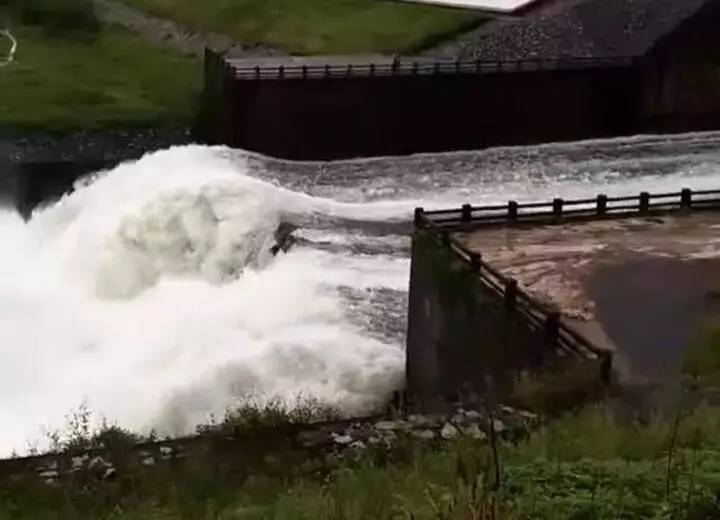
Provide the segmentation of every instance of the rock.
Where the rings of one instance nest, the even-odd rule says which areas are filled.
[[[154,457],[150,456],[149,456],[142,459],[141,464],[145,465],[146,466],[151,466],[155,464],[155,460]]]
[[[333,440],[336,444],[345,445],[352,443],[354,439],[349,435],[341,435],[333,434],[332,436]]]
[[[106,468],[101,477],[104,480],[110,479],[112,477],[116,474],[116,469],[113,467],[109,467],[107,468]]]
[[[161,446],[159,449],[161,456],[165,457],[169,457],[173,454],[173,450],[171,447],[167,446]]]
[[[497,419],[493,419],[493,428],[496,434],[497,433],[502,433],[507,430],[507,428],[503,422],[501,420]]]
[[[110,467],[111,465],[101,457],[97,456],[90,460],[90,461],[88,465],[88,468],[93,469],[98,469]]]
[[[441,437],[447,440],[456,438],[460,432],[456,427],[449,423],[445,423],[440,433]]]
[[[86,455],[72,457],[71,462],[71,463],[73,470],[78,470],[84,466],[89,459],[89,455],[85,454]]]
[[[323,430],[308,430],[299,432],[297,439],[304,447],[313,447],[328,443],[330,440],[330,435],[327,431]]]
[[[451,422],[456,425],[460,425],[465,423],[468,421],[467,420],[464,414],[456,414],[451,418]]]
[[[435,438],[435,434],[436,433],[431,430],[413,430],[411,433],[412,436],[419,439],[424,440],[431,440]]]
[[[367,442],[372,445],[375,445],[381,442],[382,439],[372,436],[367,439]]]
[[[479,421],[483,419],[483,415],[479,412],[474,410],[470,410],[465,413],[465,417],[470,420],[473,421]]]
[[[418,414],[415,414],[408,416],[408,422],[413,426],[426,426],[432,424],[432,421],[426,416]]]
[[[59,477],[59,472],[56,470],[46,470],[39,473],[38,476],[46,480],[53,480]]]
[[[484,440],[487,438],[485,433],[481,430],[477,424],[472,424],[461,429],[463,434],[477,440]]]
[[[410,425],[405,421],[401,420],[395,421],[380,421],[375,424],[375,429],[382,431],[391,431],[407,429]]]
[[[354,441],[354,442],[350,444],[350,448],[361,450],[366,448],[366,445],[361,441]]]

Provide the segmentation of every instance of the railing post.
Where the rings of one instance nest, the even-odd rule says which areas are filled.
[[[509,201],[508,206],[508,217],[511,222],[517,222],[518,218],[518,203],[515,201]]]
[[[260,68],[259,66],[255,66],[254,70],[256,79],[259,79],[260,77]]]
[[[460,67],[461,63],[459,59],[456,59],[455,62],[455,73],[458,74],[460,70]]]
[[[375,64],[373,63],[371,63],[369,67],[369,74],[370,76],[374,76],[375,74]]]
[[[518,284],[517,280],[513,279],[508,279],[505,284],[505,293],[504,295],[506,308],[510,310],[516,307],[518,291]]]
[[[686,188],[681,191],[681,208],[686,209],[690,209],[692,205],[692,192],[690,189]]]
[[[302,75],[303,79],[307,79],[308,71],[307,67],[308,66],[304,65],[302,67]]]
[[[553,201],[553,215],[556,217],[561,217],[563,212],[563,207],[564,203],[563,199],[559,198],[555,198]]]
[[[422,228],[424,224],[424,209],[421,207],[417,207],[414,211],[414,226],[417,228]]]
[[[545,322],[545,332],[548,338],[554,341],[558,338],[559,334],[560,324],[560,313],[555,311],[547,315]]]
[[[417,74],[418,70],[418,64],[417,62],[413,62],[412,67],[412,74]]]
[[[329,64],[326,64],[324,69],[325,75],[326,78],[330,77],[331,73],[330,72],[330,68]]]
[[[639,198],[639,210],[641,214],[648,214],[650,207],[650,194],[647,192],[641,192]]]
[[[480,254],[476,253],[470,253],[470,263],[472,271],[477,273],[481,270],[482,262],[482,257]]]
[[[601,363],[601,371],[600,378],[601,376],[601,381],[604,385],[608,385],[611,383],[613,356],[612,352],[608,352],[603,355]]]
[[[469,204],[465,204],[462,206],[461,213],[461,220],[464,222],[470,222],[472,218],[472,206]]]
[[[348,76],[352,76],[353,72],[353,66],[352,64],[348,64],[346,70],[346,75]]]
[[[446,231],[442,231],[441,234],[441,241],[444,247],[449,248],[451,244],[450,237],[449,233]]]
[[[439,74],[440,66],[438,62],[435,62],[434,67],[434,74]]]
[[[607,212],[607,204],[608,198],[605,194],[601,194],[597,196],[596,205],[596,215],[605,215]]]
[[[284,65],[280,65],[278,70],[279,76],[279,78],[284,78],[284,75],[285,69]]]

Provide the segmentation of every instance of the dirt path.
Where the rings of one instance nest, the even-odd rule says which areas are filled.
[[[236,57],[249,57],[282,55],[285,54],[269,46],[262,44],[243,43],[235,41],[227,34],[196,32],[181,26],[170,20],[153,16],[140,10],[128,6],[116,0],[94,0],[97,15],[100,21],[108,25],[120,26],[134,33],[151,42],[167,44],[186,54],[191,54],[201,57],[206,47],[210,48],[216,51],[227,52]]]

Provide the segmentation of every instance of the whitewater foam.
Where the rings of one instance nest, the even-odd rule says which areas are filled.
[[[309,164],[287,163],[224,148],[182,147],[151,154],[79,184],[74,193],[35,213],[28,223],[12,212],[0,210],[0,231],[3,241],[0,270],[0,457],[41,438],[40,427],[61,427],[65,415],[84,402],[99,414],[129,429],[176,435],[187,433],[212,414],[219,415],[238,397],[249,393],[293,397],[299,392],[339,405],[349,414],[366,413],[402,384],[404,363],[403,336],[409,265],[407,223],[415,206],[430,208],[548,198],[670,190],[716,188],[720,182],[720,137],[715,134],[640,138],[478,152]],[[307,243],[275,258],[268,254],[275,226],[286,219],[299,225]]]

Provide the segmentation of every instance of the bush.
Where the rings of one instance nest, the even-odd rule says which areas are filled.
[[[23,23],[30,25],[38,25],[47,28],[50,32],[69,33],[94,33],[99,30],[100,25],[94,9],[93,0],[10,0]]]

